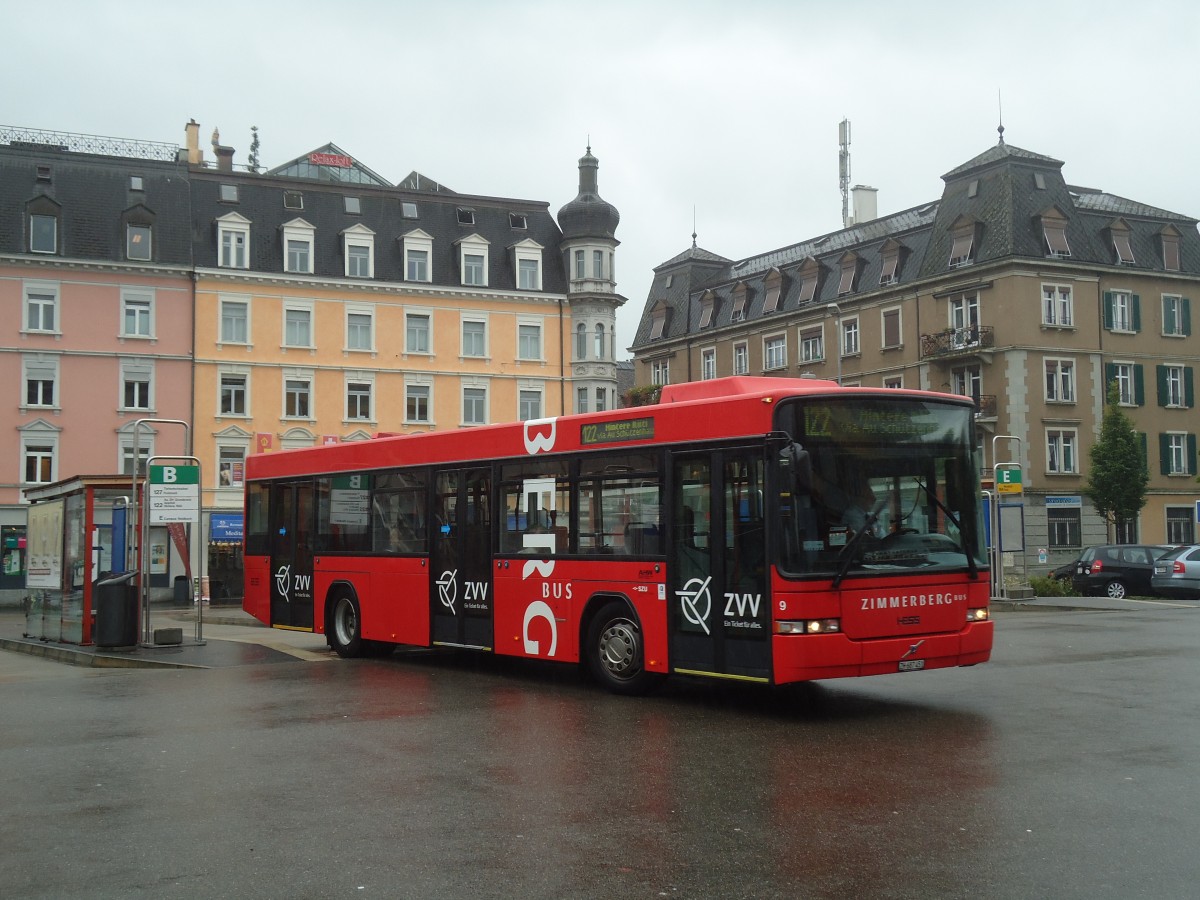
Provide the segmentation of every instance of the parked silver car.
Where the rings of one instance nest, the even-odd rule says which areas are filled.
[[[1152,587],[1156,592],[1165,596],[1186,599],[1200,599],[1200,545],[1187,545],[1176,549],[1156,560],[1151,581]]]

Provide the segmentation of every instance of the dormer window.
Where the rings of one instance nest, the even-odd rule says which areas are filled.
[[[763,314],[775,313],[779,307],[782,291],[783,277],[778,268],[772,268],[764,278],[764,297]]]
[[[218,263],[219,267],[244,269],[248,267],[251,222],[239,214],[232,212],[217,219],[218,251]]]
[[[346,277],[359,278],[373,278],[374,248],[375,233],[360,223],[342,231],[343,247]]]
[[[514,229],[521,230],[527,229],[527,218],[525,214],[511,213],[509,215],[510,227]]]
[[[669,317],[670,309],[661,301],[654,310],[652,314],[651,329],[649,337],[650,340],[656,340],[661,339],[664,335]]]
[[[952,244],[948,266],[950,268],[956,268],[972,264],[974,260],[975,222],[971,220],[960,220],[951,228]]]
[[[303,210],[303,197],[301,193],[296,191],[284,191],[283,196],[284,209],[295,210]]]
[[[736,322],[742,321],[746,318],[747,312],[747,304],[749,297],[749,292],[746,286],[743,282],[738,282],[733,289],[731,293],[733,304],[731,316],[731,321]]]
[[[838,295],[843,296],[853,292],[858,268],[858,256],[853,253],[845,253],[840,260],[841,273],[839,283]]]
[[[1169,271],[1180,271],[1180,234],[1173,226],[1167,226],[1160,234],[1164,268]]]
[[[478,287],[487,286],[489,274],[488,268],[488,256],[489,242],[475,232],[468,237],[457,242],[461,284],[465,286],[474,286]]]
[[[412,282],[431,282],[430,262],[433,241],[431,236],[419,228],[401,237],[403,244],[405,280]]]
[[[1131,234],[1129,227],[1123,220],[1118,219],[1110,225],[1110,232],[1116,257],[1116,265],[1135,265],[1135,259],[1130,240]]]
[[[1072,256],[1067,240],[1066,232],[1067,220],[1054,209],[1042,214],[1041,219],[1044,240],[1048,255],[1052,258],[1064,258]]]
[[[152,230],[149,225],[139,224],[128,224],[127,229],[127,258],[130,260],[147,261],[151,260],[151,244]]]
[[[511,251],[513,263],[516,275],[516,286],[518,290],[533,291],[542,291],[542,246],[531,239],[526,239],[512,246]]]
[[[30,241],[29,248],[31,252],[53,254],[57,252],[57,217],[48,215],[30,215]]]
[[[295,219],[282,225],[282,235],[285,267],[285,272],[300,274],[310,274],[314,273],[313,254],[315,231],[314,227],[303,219]]]
[[[475,225],[475,214],[473,209],[465,208],[457,208],[457,218],[458,224],[463,225],[471,226]]]
[[[798,301],[801,305],[812,302],[815,297],[818,285],[820,272],[820,264],[813,258],[809,256],[799,268],[800,288]]]
[[[889,285],[897,283],[902,244],[890,238],[881,248],[881,259],[882,265],[879,285]]]
[[[702,329],[710,327],[713,323],[715,317],[716,307],[716,295],[714,291],[710,290],[706,290],[702,295],[700,299],[701,311],[699,326]],[[741,300],[744,306],[744,293]]]

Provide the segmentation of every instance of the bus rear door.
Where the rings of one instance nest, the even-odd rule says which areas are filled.
[[[314,618],[313,590],[314,484],[310,481],[296,483],[272,484],[269,489],[271,574],[270,599],[270,625],[312,631]]]
[[[438,472],[435,479],[433,552],[430,573],[431,632],[433,644],[484,649],[493,649],[493,613],[494,607],[491,544],[491,468],[476,468]]]
[[[755,448],[679,454],[673,458],[672,499],[672,529],[668,577],[671,669],[677,672],[758,681],[770,680],[770,606],[764,509],[764,466],[762,450]]]

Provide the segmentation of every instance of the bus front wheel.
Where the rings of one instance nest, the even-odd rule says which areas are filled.
[[[624,603],[613,602],[604,606],[592,620],[588,628],[586,657],[590,669],[598,681],[610,691],[620,694],[634,695],[645,693],[658,679],[655,674],[647,672],[644,667],[644,641],[639,622]]]
[[[362,637],[360,611],[357,603],[353,597],[341,595],[335,599],[328,629],[329,644],[341,658],[351,658],[361,656],[365,652],[366,644]]]

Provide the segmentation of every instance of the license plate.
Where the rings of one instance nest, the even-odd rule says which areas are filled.
[[[1154,574],[1167,574],[1167,566],[1155,566],[1154,570]]]
[[[899,661],[899,672],[922,670],[924,668],[925,660],[921,659],[914,659],[912,660],[903,660]]]

